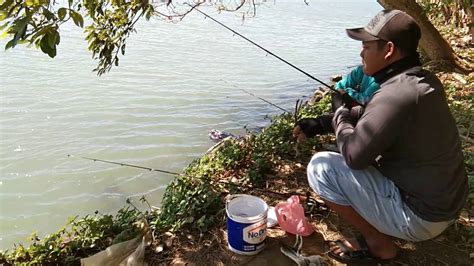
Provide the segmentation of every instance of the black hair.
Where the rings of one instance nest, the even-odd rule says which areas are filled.
[[[377,40],[376,39],[377,47],[379,50],[383,48],[387,43],[388,41],[381,39]]]

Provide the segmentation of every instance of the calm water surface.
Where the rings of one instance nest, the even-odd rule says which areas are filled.
[[[98,209],[101,213],[113,212],[124,205],[127,198],[137,201],[144,194],[153,205],[159,205],[165,188],[172,179],[169,175],[78,159],[78,155],[123,162],[178,172],[213,145],[206,134],[213,128],[237,134],[244,134],[243,126],[258,127],[266,124],[265,115],[278,114],[279,110],[239,90],[245,89],[287,109],[292,109],[296,99],[312,94],[318,84],[281,62],[199,14],[195,12],[176,25],[155,20],[138,24],[138,33],[132,36],[120,65],[104,76],[98,77],[91,71],[95,66],[81,32],[68,24],[63,30],[57,58],[50,59],[37,50],[21,47],[0,53],[0,248],[9,248],[16,242],[25,242],[30,232],[37,231],[41,235],[55,231],[66,222],[68,216],[91,214]],[[334,74],[345,74],[350,70],[346,67],[360,63],[358,43],[347,38],[343,29],[365,24],[380,8],[375,1],[311,1],[307,7],[303,1],[285,0],[266,4],[258,9],[256,17],[243,21],[237,13],[218,14],[212,9],[206,10],[219,20],[278,55],[324,81]],[[5,40],[1,40],[0,45],[5,46]]]

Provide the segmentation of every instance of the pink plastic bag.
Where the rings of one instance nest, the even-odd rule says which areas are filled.
[[[304,209],[300,202],[299,196],[293,194],[286,202],[282,202],[278,203],[275,207],[275,211],[278,222],[281,228],[285,231],[292,234],[304,236],[308,236],[312,234],[314,230],[311,224],[307,222],[304,212]]]

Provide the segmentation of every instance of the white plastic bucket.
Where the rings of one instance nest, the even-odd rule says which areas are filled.
[[[238,254],[247,255],[253,255],[258,253],[264,248],[267,228],[267,216],[268,206],[265,201],[256,196],[240,194],[230,196],[226,203],[227,223],[228,245],[230,250]]]

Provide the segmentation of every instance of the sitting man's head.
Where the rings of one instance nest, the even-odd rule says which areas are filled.
[[[346,31],[349,37],[356,40],[362,41],[363,46],[360,55],[362,58],[364,73],[367,75],[372,75],[387,66],[405,57],[410,56],[417,55],[417,49],[419,41],[421,37],[421,31],[415,20],[409,15],[399,10],[383,10],[376,15],[365,27],[361,28],[347,29]]]

